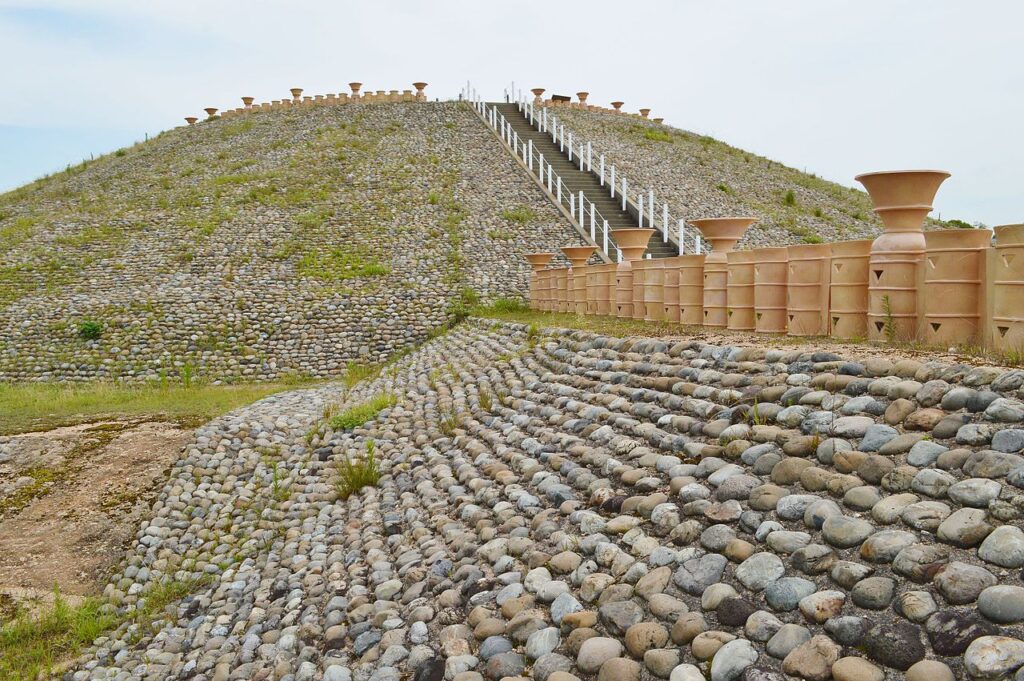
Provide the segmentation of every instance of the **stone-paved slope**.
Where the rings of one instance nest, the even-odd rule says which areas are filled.
[[[289,371],[321,376],[338,373],[349,360],[377,361],[420,340],[448,318],[447,308],[465,286],[487,298],[524,293],[529,269],[521,254],[581,243],[579,237],[468,109],[452,102],[302,107],[177,128],[148,141],[0,196],[0,380],[158,377],[192,372],[214,379],[271,379]],[[103,326],[99,340],[80,339],[78,326],[88,320]]]
[[[870,198],[862,191],[842,186],[728,145],[712,138],[646,120],[607,113],[560,108],[554,111],[577,136],[594,143],[631,183],[644,190],[654,189],[657,198],[667,199],[676,217],[697,218],[742,215],[757,216],[760,221],[748,231],[739,248],[750,248],[814,242],[873,238],[881,232],[881,224],[873,212]]]
[[[622,339],[479,322],[458,327],[344,396],[334,387],[275,396],[206,425],[186,449],[106,594],[123,609],[137,606],[156,582],[210,580],[148,627],[125,626],[98,642],[66,679],[115,679],[478,680],[525,676],[543,681],[669,679],[675,681],[816,679],[933,681],[1010,678],[1024,663],[1024,535],[1023,372],[904,360],[844,361],[837,356],[648,339]],[[353,432],[333,432],[318,419],[325,406],[340,400],[341,409],[387,390],[398,402]],[[373,440],[383,475],[378,486],[339,501],[334,486],[343,457],[358,457]]]

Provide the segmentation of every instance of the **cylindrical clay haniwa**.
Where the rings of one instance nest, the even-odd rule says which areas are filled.
[[[787,282],[787,333],[792,336],[809,336],[828,335],[829,283],[831,248],[830,243],[798,245],[788,247]]]
[[[867,338],[867,329],[869,260],[872,240],[858,240],[854,241],[836,242],[831,244],[830,292],[829,313],[830,332],[832,336],[845,339]]]
[[[917,337],[917,325],[920,312],[918,302],[918,269],[923,259],[926,245],[923,230],[924,219],[932,208],[932,202],[940,185],[950,174],[944,171],[926,170],[890,171],[862,174],[855,178],[865,186],[885,227],[885,232],[873,241],[869,265],[869,312],[868,337],[872,340],[910,340]]]
[[[541,309],[541,294],[539,275],[546,265],[550,262],[554,255],[553,253],[534,253],[524,255],[532,267],[529,289],[529,300],[531,309]]]
[[[570,268],[568,276],[569,284],[569,299],[570,303],[567,307],[567,311],[582,314],[586,314],[587,298],[586,284],[587,274],[587,268],[586,263],[597,248],[592,246],[584,246],[580,247],[562,247],[562,252],[570,262]]]
[[[788,250],[785,246],[773,248],[762,248],[751,251],[754,259],[754,307],[755,331],[762,333],[785,333],[787,328],[786,319],[787,307],[786,302],[787,290]]]
[[[622,254],[623,260],[616,266],[616,315],[621,318],[631,318],[633,314],[633,288],[632,265],[642,258],[654,229],[619,229],[612,232],[613,237]]]
[[[926,252],[924,266],[924,289],[922,299],[924,315],[921,337],[928,343],[946,345],[975,342],[983,331],[982,317],[985,305],[985,280],[986,252],[991,244],[992,231],[983,229],[952,229],[925,232]]]
[[[999,226],[995,228],[996,242],[993,257],[991,293],[992,299],[991,339],[993,347],[1003,352],[1010,351],[1024,354],[1024,224]]]
[[[727,256],[727,326],[729,330],[746,331],[751,331],[755,329],[754,300],[754,278],[755,260],[753,251],[730,251]]]
[[[727,254],[756,219],[752,217],[727,217],[692,220],[689,222],[700,230],[705,240],[711,244],[711,252],[704,257],[703,266],[703,325],[714,328],[723,328],[727,326],[728,280]]]

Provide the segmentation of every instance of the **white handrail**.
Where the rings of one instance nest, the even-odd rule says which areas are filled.
[[[569,160],[573,160],[573,152],[577,155],[581,170],[586,169],[593,173],[592,160],[594,154],[599,154],[600,174],[600,185],[605,187],[605,155],[595,148],[591,141],[578,141],[578,149],[574,150],[573,139],[574,133],[571,129],[567,131],[564,124],[555,113],[547,114],[547,106],[542,106],[545,130],[554,129],[553,141],[560,144],[560,150],[564,151],[567,143]],[[688,232],[682,225],[677,236],[671,235],[668,225],[672,219],[685,223],[685,218],[673,218],[668,202],[662,201],[662,230],[664,242],[676,241],[680,255],[686,254],[687,236],[692,244],[692,253],[699,254],[708,250],[707,244],[702,242],[699,232],[692,230]],[[627,180],[619,173],[623,210],[627,210],[630,205],[636,210],[640,227],[644,222],[644,207],[643,192],[637,192],[638,200],[635,202],[629,198]],[[539,120],[535,112],[536,106],[521,91],[515,101],[517,107],[527,120],[533,125],[535,120]],[[646,205],[648,218],[647,223],[650,228],[657,228],[657,219],[656,204],[653,190],[649,190]],[[608,170],[609,176],[608,186],[611,198],[615,198],[617,170],[615,164],[611,164]]]

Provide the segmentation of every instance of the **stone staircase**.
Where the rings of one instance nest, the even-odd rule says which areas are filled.
[[[531,140],[537,153],[543,154],[545,160],[562,179],[563,190],[578,194],[582,190],[587,201],[593,202],[599,212],[608,222],[611,233],[610,240],[614,242],[614,230],[638,227],[639,217],[635,206],[628,204],[625,210],[618,192],[611,198],[608,185],[602,186],[598,175],[590,171],[580,169],[578,159],[569,160],[568,153],[560,150],[558,145],[553,142],[550,134],[541,132],[532,126],[529,121],[518,109],[515,103],[490,103],[487,105],[496,107],[523,141]],[[659,229],[651,236],[647,253],[653,258],[672,257],[678,255],[677,246],[671,241],[665,242]],[[597,241],[601,242],[601,226],[598,224]]]

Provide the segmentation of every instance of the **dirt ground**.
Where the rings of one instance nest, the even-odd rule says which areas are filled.
[[[68,600],[98,593],[123,556],[123,546],[133,538],[143,516],[166,479],[169,468],[193,433],[173,423],[138,421],[106,421],[0,438],[0,600],[6,605],[48,601],[56,584]]]

